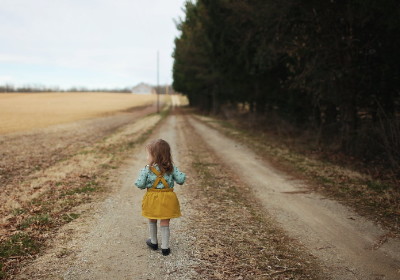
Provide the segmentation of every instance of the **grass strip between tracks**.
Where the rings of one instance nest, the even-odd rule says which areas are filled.
[[[194,254],[199,264],[192,268],[198,273],[198,279],[319,279],[319,265],[315,257],[309,254],[301,244],[287,236],[284,232],[262,207],[252,195],[248,187],[241,182],[232,171],[214,155],[192,128],[187,134],[192,163],[193,174],[197,174],[195,180],[195,185],[190,193],[190,204],[194,210],[190,219],[192,223],[189,228],[193,229],[192,233],[195,237],[194,248]],[[187,123],[187,127],[191,126]]]

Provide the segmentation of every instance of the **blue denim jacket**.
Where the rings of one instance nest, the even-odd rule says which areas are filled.
[[[152,188],[153,184],[157,177],[150,169],[148,165],[145,166],[145,167],[141,169],[138,177],[135,183],[136,186],[141,189]],[[185,182],[186,177],[185,173],[179,171],[179,170],[175,165],[173,169],[174,170],[170,174],[166,173],[163,176],[169,185],[170,189],[174,187],[174,182],[175,182],[181,185]],[[161,181],[160,181],[156,187],[157,189],[161,189],[165,187],[164,186]],[[160,171],[159,167],[157,165],[153,166],[159,171]]]

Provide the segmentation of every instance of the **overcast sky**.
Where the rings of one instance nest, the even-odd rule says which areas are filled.
[[[73,86],[85,86],[90,88],[105,87],[109,88],[133,86],[141,82],[157,84],[157,49],[160,54],[160,84],[170,84],[172,80],[172,54],[174,46],[174,38],[179,35],[173,20],[184,17],[182,10],[185,0],[0,0],[0,84],[10,83],[17,86],[33,84],[66,88]]]

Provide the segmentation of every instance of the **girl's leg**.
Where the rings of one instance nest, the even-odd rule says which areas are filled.
[[[171,220],[167,219],[165,220],[161,220],[160,223],[161,229],[162,243],[161,247],[164,251],[165,250],[169,249],[169,240],[170,235],[169,222]],[[168,253],[169,255],[169,250],[168,251],[167,255]],[[164,255],[164,252],[163,253]]]
[[[164,220],[160,220],[160,226],[169,226],[170,219],[166,219]]]
[[[149,228],[151,243],[154,244],[158,244],[157,235],[157,220],[153,219],[149,219]]]

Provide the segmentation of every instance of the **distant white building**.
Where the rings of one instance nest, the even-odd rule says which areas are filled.
[[[143,83],[140,83],[131,89],[131,92],[135,94],[154,94],[156,93],[155,89],[151,86],[142,82]]]

